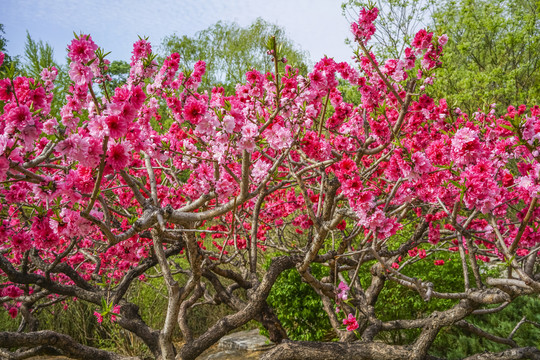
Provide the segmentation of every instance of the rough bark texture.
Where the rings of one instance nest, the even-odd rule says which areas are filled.
[[[26,333],[0,332],[0,347],[6,348],[31,347],[42,347],[46,346],[57,350],[61,353],[74,359],[110,360],[136,360],[140,358],[122,356],[111,352],[97,349],[79,344],[69,336],[51,331],[50,330]],[[2,357],[7,356],[7,359],[21,359],[14,353],[6,353],[6,355],[2,354]]]
[[[330,359],[335,360],[400,360],[407,359],[411,356],[411,351],[408,347],[400,346],[393,346],[382,343],[374,342],[367,343],[357,342],[352,343],[334,342],[325,343],[319,342],[300,342],[284,341],[262,356],[259,360],[326,360]],[[437,359],[429,356],[425,359]]]
[[[526,347],[524,348],[516,348],[496,353],[491,353],[487,352],[482,354],[478,354],[468,357],[462,360],[516,360],[521,359],[540,360],[540,352],[537,348],[531,347]]]
[[[121,307],[121,317],[118,318],[118,324],[128,331],[130,331],[142,339],[152,353],[156,358],[160,356],[159,343],[159,331],[154,330],[144,323],[138,312],[139,310],[138,306],[134,304],[129,304]]]
[[[230,331],[239,327],[258,316],[263,310],[266,305],[266,299],[275,281],[281,272],[287,269],[294,267],[295,263],[292,257],[284,256],[283,257],[275,258],[269,268],[258,287],[250,297],[249,303],[240,311],[234,314],[224,317],[197,339],[185,344],[180,350],[176,358],[180,360],[193,360],[205,350],[216,342]]]

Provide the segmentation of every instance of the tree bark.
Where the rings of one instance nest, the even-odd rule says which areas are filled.
[[[540,352],[537,348],[531,347],[527,347],[523,348],[517,348],[511,349],[496,353],[492,353],[488,352],[482,354],[478,354],[462,359],[465,360],[517,360],[521,359],[540,360]]]
[[[410,348],[403,346],[394,346],[376,342],[370,342],[366,343],[360,342],[349,343],[337,342],[311,342],[301,341],[297,342],[289,341],[284,341],[262,356],[259,360],[326,360],[330,359],[335,360],[399,360],[408,359],[411,354]],[[437,359],[427,355],[426,359]]]
[[[77,359],[108,360],[135,360],[140,358],[122,356],[108,351],[102,350],[87,346],[78,343],[69,336],[48,330],[25,333],[0,332],[0,347],[6,348],[19,347],[40,347],[47,346],[56,349],[64,355]],[[16,354],[8,353],[8,360],[10,356],[14,359],[19,358]]]

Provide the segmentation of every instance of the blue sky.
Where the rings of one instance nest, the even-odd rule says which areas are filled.
[[[8,40],[7,50],[10,55],[23,55],[27,29],[33,39],[46,41],[54,47],[56,60],[62,62],[65,57],[65,48],[73,37],[73,31],[91,34],[95,42],[106,51],[110,51],[109,60],[129,60],[133,42],[137,40],[139,35],[149,37],[154,49],[158,49],[159,45],[164,37],[173,33],[190,36],[197,32],[206,28],[220,20],[235,21],[242,26],[247,26],[259,17],[284,27],[290,39],[310,53],[311,60],[316,61],[325,55],[333,57],[338,61],[350,61],[353,51],[343,42],[349,35],[349,23],[341,14],[340,0],[231,0],[227,1],[211,0],[78,0],[2,0],[0,23],[4,24],[5,36]]]

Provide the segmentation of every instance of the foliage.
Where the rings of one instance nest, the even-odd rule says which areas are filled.
[[[513,104],[536,104],[540,99],[540,15],[540,2],[532,0],[505,1],[497,0],[462,0],[443,3],[434,15],[434,25],[438,32],[448,34],[449,40],[445,53],[445,64],[437,74],[438,80],[433,87],[432,94],[437,97],[446,96],[449,104],[458,106],[471,113],[495,102],[503,109]]]
[[[31,78],[40,79],[43,68],[49,68],[53,67],[57,69],[58,73],[55,83],[54,96],[51,106],[51,113],[58,116],[70,84],[70,79],[66,68],[58,63],[54,58],[54,51],[51,45],[41,40],[35,41],[27,31],[23,60],[21,62],[21,72],[26,76]]]
[[[279,320],[286,330],[290,339],[302,341],[321,341],[327,338],[332,329],[326,313],[323,309],[322,301],[313,288],[303,281],[299,273],[293,269],[285,271],[279,276],[268,297],[267,302],[274,309]],[[324,276],[328,276],[329,270],[319,264],[314,264],[311,269],[311,274],[320,280]],[[262,333],[267,334],[263,327]]]
[[[375,37],[373,51],[381,57],[402,57],[404,48],[409,45],[420,25],[429,26],[438,34],[447,34],[449,39],[444,52],[444,62],[442,68],[436,74],[437,79],[432,86],[427,86],[428,93],[435,98],[446,98],[450,106],[460,108],[468,113],[473,113],[480,108],[484,109],[492,103],[497,103],[499,111],[513,104],[536,104],[540,98],[539,87],[540,82],[539,61],[540,29],[538,25],[540,13],[539,2],[532,0],[450,0],[435,2],[430,0],[420,1],[392,1],[378,1],[379,8],[384,9],[377,21],[377,26],[380,31]],[[342,2],[344,15],[351,14],[369,2],[354,0]]]
[[[370,0],[366,1],[362,0],[343,0],[341,6],[343,15],[352,23],[358,20],[358,12],[361,8],[376,6],[380,11],[380,15],[375,22],[378,30],[374,35],[372,44],[374,52],[381,58],[399,58],[403,56],[405,48],[409,46],[415,34],[420,28],[428,26],[428,15],[434,3],[434,0],[378,0],[374,1]],[[347,43],[351,43],[349,39]]]
[[[228,94],[233,94],[236,85],[245,81],[245,73],[255,68],[263,73],[271,72],[275,69],[271,58],[267,53],[267,44],[269,36],[274,36],[281,47],[280,54],[287,59],[287,63],[300,70],[302,74],[306,74],[309,64],[308,54],[300,49],[287,37],[284,29],[276,25],[269,23],[259,17],[250,25],[244,28],[235,23],[231,23],[220,21],[206,29],[197,33],[192,37],[185,35],[180,36],[175,34],[165,38],[162,43],[162,50],[166,55],[177,51],[180,55],[181,69],[188,72],[199,59],[205,61],[207,68],[201,84],[203,89],[210,89],[214,86],[223,86]],[[281,73],[284,69],[284,63],[279,63]]]
[[[540,301],[537,296],[530,296],[517,299],[496,315],[479,315],[467,317],[467,320],[479,327],[503,338],[508,337],[512,332],[516,326],[524,317],[529,320],[537,324],[525,323],[517,330],[513,339],[521,346],[538,346],[540,337]],[[444,356],[450,359],[460,359],[475,353],[486,351],[496,352],[505,350],[506,346],[492,342],[459,328],[449,328],[443,330],[440,337],[434,343],[432,354],[435,356]],[[455,343],[455,347],[450,345]]]
[[[107,88],[109,93],[113,94],[115,89],[122,86],[126,82],[129,75],[130,67],[128,62],[116,60],[111,62],[109,66],[108,73],[111,77],[111,81],[107,83]]]
[[[7,52],[7,44],[8,40],[4,37],[5,32],[4,28],[4,24],[0,24],[0,51],[4,53],[5,57],[3,62],[0,66],[0,72],[4,72],[11,67],[12,63],[15,68],[18,68],[18,58],[16,57],[14,58],[10,56]]]

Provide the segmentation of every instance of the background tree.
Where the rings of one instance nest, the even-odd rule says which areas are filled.
[[[5,56],[3,64],[0,67],[0,71],[6,71],[4,70],[10,68],[13,62],[17,63],[17,58],[12,58],[7,52],[7,44],[8,40],[4,37],[5,32],[3,24],[0,24],[0,51],[2,51],[3,52]]]
[[[61,64],[55,60],[53,47],[49,44],[40,40],[36,42],[27,31],[26,41],[25,44],[23,61],[21,63],[21,71],[25,76],[37,79],[41,79],[41,74],[44,68],[50,68],[54,66],[58,72],[55,84],[53,101],[51,105],[51,115],[57,116],[67,93],[70,83],[67,66]]]
[[[375,22],[378,31],[373,35],[372,46],[375,53],[382,58],[401,58],[406,47],[409,46],[413,36],[419,29],[428,25],[430,21],[430,12],[433,8],[434,0],[376,0],[376,2],[359,0],[347,0],[342,2],[342,13],[347,18],[350,23],[358,21],[358,12],[363,7],[370,7],[374,5],[380,10],[379,15]],[[345,41],[351,43],[350,38]]]
[[[449,39],[446,49],[444,65],[437,75],[438,79],[431,91],[434,96],[446,97],[450,105],[458,106],[471,113],[477,110],[478,106],[495,103],[504,108],[512,104],[532,104],[537,102],[540,98],[540,2],[532,0],[460,0],[443,2],[434,13],[433,18],[434,27],[438,33],[448,33]]]
[[[169,54],[177,51],[181,57],[181,68],[185,70],[192,69],[194,64],[199,60],[204,60],[207,65],[206,73],[201,84],[202,88],[210,88],[215,85],[220,85],[224,87],[227,93],[233,93],[235,84],[245,82],[245,72],[254,68],[264,73],[274,70],[274,65],[272,61],[272,57],[267,55],[267,43],[269,37],[274,36],[281,47],[280,53],[287,59],[287,64],[300,69],[301,73],[306,74],[310,63],[308,52],[302,50],[287,37],[284,29],[274,24],[269,23],[259,17],[254,23],[244,28],[235,23],[231,23],[220,21],[208,28],[197,33],[192,37],[184,35],[180,36],[175,34],[165,38],[162,43],[162,53]],[[280,71],[283,71],[284,65],[280,62]]]
[[[123,85],[126,81],[129,75],[130,66],[126,61],[120,60],[113,60],[109,66],[108,73],[111,77],[111,81],[107,83],[107,87],[109,91],[109,93],[114,94],[114,89]]]
[[[420,25],[431,27],[437,34],[447,34],[449,38],[445,51],[442,69],[437,72],[438,81],[426,91],[435,97],[447,99],[450,106],[458,107],[470,113],[475,112],[478,107],[495,103],[499,106],[499,110],[513,104],[532,104],[540,98],[540,2],[533,0],[447,0],[438,2],[414,0],[406,1],[396,0],[380,1],[376,4],[382,9],[376,23],[379,35],[375,34],[372,50],[380,56],[400,57],[404,48],[409,44]],[[369,5],[366,1],[350,0],[342,3],[343,14],[353,21],[355,15],[362,6]]]

